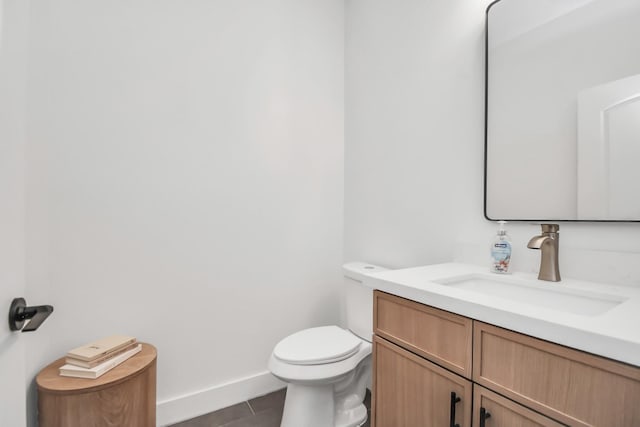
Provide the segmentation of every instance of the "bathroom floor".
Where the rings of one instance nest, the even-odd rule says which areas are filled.
[[[286,392],[286,388],[278,391],[207,414],[185,421],[173,425],[170,427],[279,427],[280,425]],[[364,401],[370,416],[370,394],[368,390]],[[370,427],[370,422],[368,418],[363,427]]]

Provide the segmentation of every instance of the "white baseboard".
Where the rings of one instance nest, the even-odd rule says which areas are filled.
[[[275,378],[268,370],[260,373],[191,393],[157,402],[157,426],[165,426],[192,418],[248,400],[286,387],[286,383]]]

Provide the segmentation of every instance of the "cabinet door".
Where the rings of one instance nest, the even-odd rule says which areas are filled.
[[[444,427],[458,425],[462,427],[471,427],[471,411],[472,383],[464,378],[440,367],[379,337],[374,336],[373,357],[374,372],[373,379],[373,388],[372,427]]]
[[[464,377],[471,379],[472,329],[472,320],[464,317],[402,298],[375,290],[374,295],[374,333]]]
[[[564,425],[531,410],[519,404],[505,398],[478,385],[474,385],[473,390],[474,407],[473,422],[473,426],[478,427],[562,427]]]
[[[510,331],[475,321],[474,326],[473,380],[477,383],[493,390],[530,408],[565,424],[577,427],[640,427],[640,369]]]

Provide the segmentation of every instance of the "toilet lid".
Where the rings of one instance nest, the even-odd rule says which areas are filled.
[[[346,359],[357,352],[362,341],[357,336],[350,332],[336,326],[324,326],[300,331],[285,338],[276,345],[273,353],[275,357],[287,363],[299,365],[314,365],[331,363]]]

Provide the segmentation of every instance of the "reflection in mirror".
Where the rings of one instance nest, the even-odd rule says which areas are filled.
[[[498,0],[487,11],[487,94],[485,214],[489,219],[536,220],[640,221],[640,0]]]

